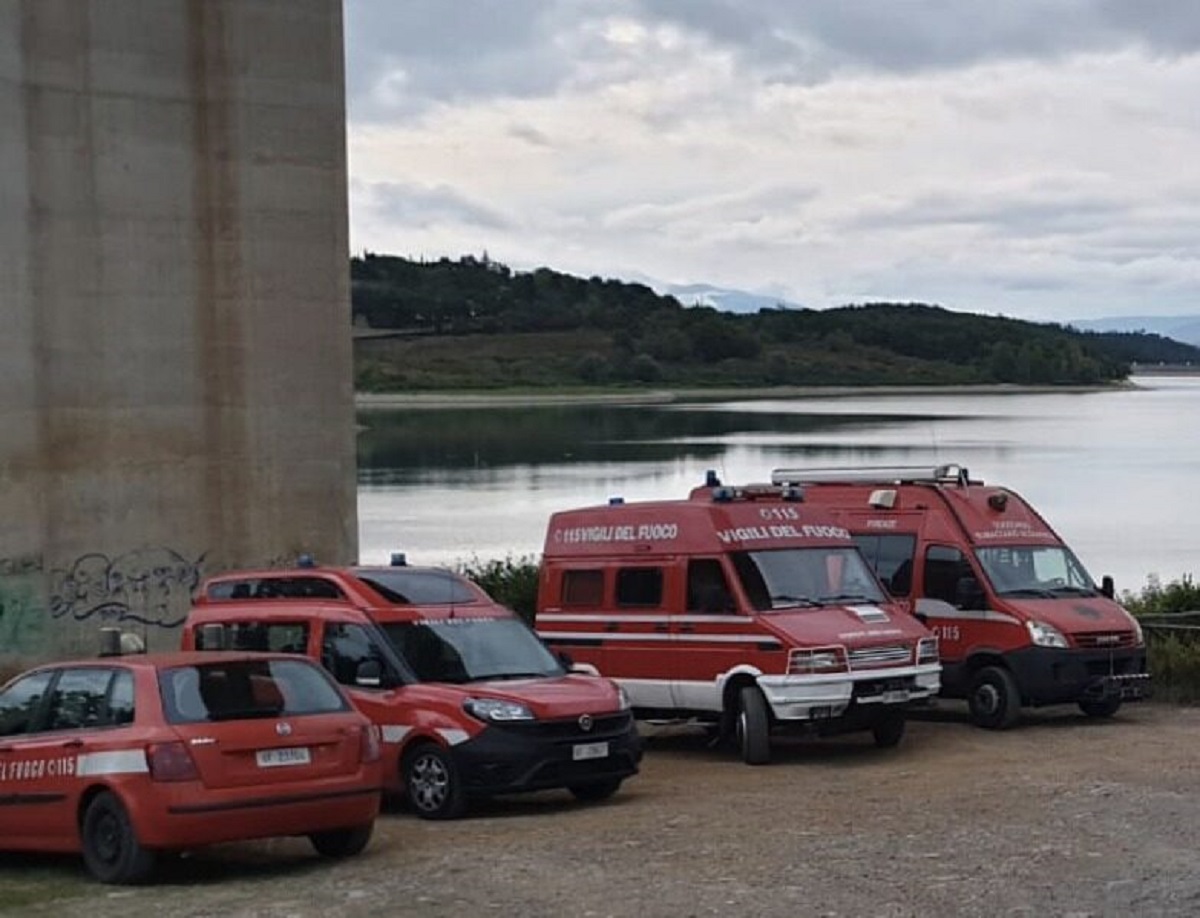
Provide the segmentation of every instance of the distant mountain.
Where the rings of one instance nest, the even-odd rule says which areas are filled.
[[[1135,332],[1142,331],[1200,347],[1200,316],[1132,316],[1070,321],[1069,325],[1080,330],[1095,331]]]
[[[664,285],[651,284],[661,293],[675,297],[683,306],[708,306],[724,312],[744,314],[753,314],[762,309],[800,309],[800,305],[778,297],[731,289],[716,287],[706,284]]]

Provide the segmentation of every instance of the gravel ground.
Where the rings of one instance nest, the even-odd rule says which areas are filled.
[[[972,728],[960,708],[948,704],[912,723],[899,749],[877,751],[865,737],[780,742],[771,766],[748,767],[684,728],[651,728],[643,771],[605,805],[582,805],[557,792],[487,803],[462,822],[428,824],[402,811],[382,816],[368,852],[346,863],[321,864],[299,840],[226,846],[171,863],[155,885],[131,890],[85,885],[80,896],[22,909],[22,913],[61,916],[395,916],[654,916],[1200,915],[1200,710],[1149,704],[1127,708],[1111,722],[1093,722],[1065,709],[1028,715],[1018,728],[1000,734]],[[33,870],[57,872],[74,883],[81,869],[74,859],[34,859]],[[31,862],[0,860],[0,908],[6,883],[16,883]]]

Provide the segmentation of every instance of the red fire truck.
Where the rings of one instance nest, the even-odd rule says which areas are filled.
[[[391,567],[318,567],[306,560],[301,568],[231,572],[206,580],[184,626],[184,649],[264,649],[302,654],[322,663],[362,712],[382,730],[384,791],[404,795],[421,818],[446,819],[462,816],[472,798],[564,787],[582,801],[599,801],[615,794],[625,778],[637,773],[642,749],[625,695],[610,680],[568,671],[523,621],[467,579],[449,570],[406,566],[399,557]]]
[[[805,504],[834,515],[839,524],[847,528],[892,595],[905,601],[940,638],[943,695],[968,699],[972,721],[986,728],[1004,728],[1014,723],[1021,707],[1075,702],[1090,717],[1110,717],[1127,701],[1142,699],[1151,689],[1143,637],[1138,622],[1114,601],[1111,578],[1098,587],[1078,559],[1036,510],[1011,489],[986,484],[957,464],[930,468],[784,469],[774,471],[772,482],[801,490]]]
[[[844,528],[790,498],[795,488],[726,488],[714,483],[701,499],[611,504],[555,513],[549,522],[539,583],[537,627],[546,643],[616,679],[628,692],[636,713],[647,718],[694,718],[738,742],[744,761],[756,765],[770,760],[769,734],[775,727],[807,726],[822,734],[870,729],[878,746],[893,746],[903,736],[905,708],[935,695],[940,687],[937,642],[925,627],[890,600]]]

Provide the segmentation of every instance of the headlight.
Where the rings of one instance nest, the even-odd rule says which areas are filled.
[[[917,652],[917,665],[939,662],[938,639],[935,637],[920,639]]]
[[[628,694],[623,687],[616,683],[619,704],[618,711],[628,711],[631,707],[631,702]]]
[[[1027,621],[1027,627],[1032,640],[1036,646],[1061,648],[1067,648],[1068,644],[1066,639],[1060,631],[1048,624],[1035,621]]]
[[[520,703],[497,699],[483,698],[471,698],[464,702],[463,707],[471,715],[481,720],[495,722],[531,721],[535,719],[533,714],[528,707]]]

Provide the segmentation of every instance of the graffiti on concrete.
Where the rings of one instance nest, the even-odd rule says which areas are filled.
[[[79,556],[69,568],[53,570],[49,605],[52,618],[69,617],[77,621],[97,619],[107,624],[129,622],[165,628],[178,627],[186,617],[193,591],[202,577],[203,554],[192,562],[170,548],[140,548],[113,558],[101,553],[91,553]]]
[[[38,654],[44,646],[46,618],[45,610],[39,600],[36,579],[26,575],[4,576],[0,581],[0,656],[9,655]],[[4,569],[4,562],[0,560],[0,570]]]

